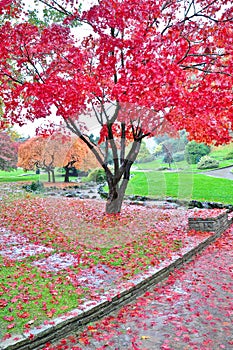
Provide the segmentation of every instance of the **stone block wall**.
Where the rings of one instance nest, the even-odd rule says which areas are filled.
[[[220,234],[226,230],[232,223],[232,219],[228,219],[228,212],[226,211],[226,212],[221,214],[216,217],[204,218],[197,218],[199,217],[193,218],[193,217],[188,219],[189,229],[192,230],[198,231],[213,232]]]

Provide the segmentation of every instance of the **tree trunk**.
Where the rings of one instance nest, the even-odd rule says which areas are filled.
[[[110,185],[109,188],[109,195],[106,204],[106,213],[111,214],[115,214],[120,213],[122,205],[124,198],[125,193],[128,183],[129,179],[128,178],[124,178],[121,183],[119,190],[117,185],[117,187],[115,187]]]
[[[64,182],[69,183],[69,167],[68,166],[64,166],[65,174]]]
[[[51,170],[52,178],[52,182],[55,183],[55,175],[54,170]]]
[[[112,200],[107,200],[106,205],[106,213],[111,214],[115,214],[120,213],[124,197],[124,194],[120,195],[117,195],[119,196],[115,199],[111,201]]]
[[[129,152],[127,161],[124,167],[123,177],[124,178],[120,179],[119,174],[119,169],[116,173],[115,171],[115,176],[111,176],[107,171],[106,174],[109,189],[109,193],[106,205],[106,213],[111,214],[116,214],[120,212],[124,198],[125,192],[129,181],[130,175],[130,169],[136,158],[140,149],[141,142],[140,141],[138,142],[134,142],[134,145],[132,147],[130,152]]]
[[[49,169],[47,172],[48,174],[48,182],[51,182],[51,177]]]

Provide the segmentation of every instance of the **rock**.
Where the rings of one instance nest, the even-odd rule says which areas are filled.
[[[130,201],[129,203],[130,205],[134,205],[145,206],[145,202],[143,201]]]
[[[47,192],[47,195],[50,196],[55,196],[59,193],[51,192]]]
[[[76,193],[72,192],[74,193],[68,192],[70,193],[65,193],[65,197],[69,198],[76,197],[77,197]]]

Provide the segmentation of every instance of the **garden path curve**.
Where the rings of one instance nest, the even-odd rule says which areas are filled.
[[[209,176],[211,176],[220,178],[224,178],[228,179],[233,180],[233,173],[231,171],[233,170],[233,166],[230,166],[219,169],[213,170],[212,170],[205,172],[200,173]]]

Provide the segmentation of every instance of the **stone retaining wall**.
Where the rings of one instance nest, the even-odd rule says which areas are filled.
[[[188,219],[189,229],[191,230],[207,232],[213,232],[221,234],[223,232],[229,227],[230,227],[232,223],[232,219],[228,219],[228,211],[225,211],[227,212],[221,214],[216,217],[210,218],[190,218]]]

